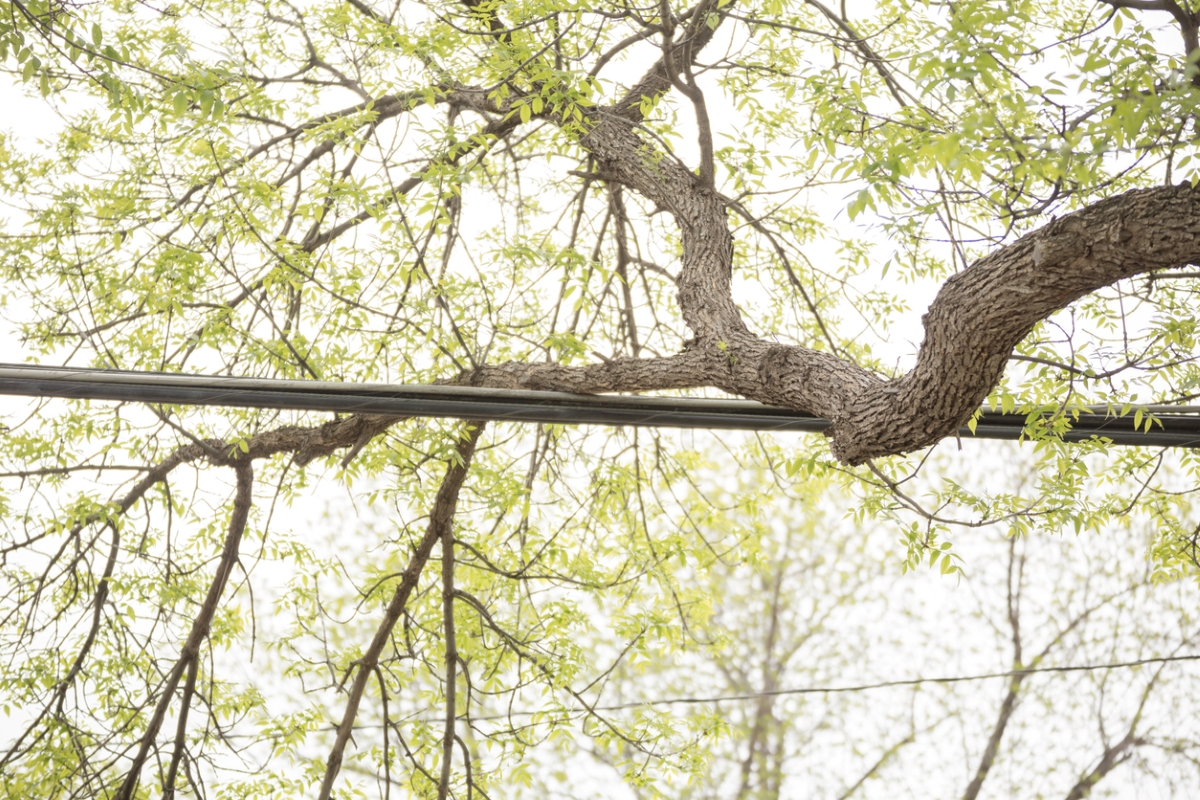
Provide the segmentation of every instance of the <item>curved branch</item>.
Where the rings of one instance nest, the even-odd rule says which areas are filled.
[[[783,404],[829,416],[835,423],[830,431],[835,455],[844,462],[858,465],[868,459],[929,446],[963,425],[997,383],[1015,346],[1042,320],[1080,298],[1128,277],[1155,270],[1179,268],[1200,259],[1200,192],[1186,185],[1133,191],[1103,200],[1054,222],[981,259],[946,282],[924,317],[925,334],[914,370],[888,383],[844,362],[827,369],[828,356],[811,351],[775,352],[767,360],[768,364],[797,363],[795,371],[778,379]],[[829,391],[819,399],[799,383],[827,376]]]
[[[631,123],[610,110],[596,114],[593,127],[581,140],[603,171],[674,214],[683,239],[682,267],[678,281],[680,311],[697,338],[694,358],[705,361],[709,385],[760,401],[813,413],[830,419],[833,454],[849,465],[930,446],[963,425],[999,380],[1014,348],[1038,322],[1083,296],[1125,278],[1156,270],[1178,268],[1200,260],[1200,192],[1185,185],[1132,191],[1102,201],[1057,220],[976,262],[947,281],[924,317],[926,335],[913,371],[889,382],[849,361],[814,349],[770,344],[749,331],[731,297],[733,240],[721,201],[682,166],[659,156],[638,136]]]

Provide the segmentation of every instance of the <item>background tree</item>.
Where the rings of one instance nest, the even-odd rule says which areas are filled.
[[[712,610],[705,571],[759,545],[762,531],[716,519],[711,480],[758,462],[780,481],[844,480],[858,494],[854,514],[903,531],[904,565],[959,569],[949,532],[1001,522],[1011,534],[1093,530],[1134,517],[1154,527],[1154,578],[1168,581],[1196,569],[1195,459],[1188,453],[1062,445],[1055,437],[1093,403],[1153,426],[1153,404],[1183,404],[1197,393],[1191,262],[1200,257],[1200,196],[1193,191],[1196,11],[1175,3],[880,3],[865,11],[807,2],[651,4],[268,2],[5,7],[0,54],[63,121],[41,144],[15,130],[0,143],[0,189],[9,205],[0,252],[15,353],[52,363],[274,377],[631,392],[711,388],[832,418],[831,444],[782,437],[730,443],[721,464],[685,436],[268,412],[48,402],[11,414],[5,436],[3,673],[13,733],[0,760],[7,792],[35,796],[332,793],[362,771],[418,796],[489,795],[528,780],[527,750],[569,728],[589,736],[632,786],[669,785],[672,770],[702,772],[700,745],[722,731],[722,719],[603,709],[608,678],[621,663],[692,646]],[[925,457],[900,458],[957,430],[989,395],[993,405],[1030,412],[1036,477],[1009,491],[959,472],[939,482],[918,478]],[[363,506],[391,509],[370,556],[317,548],[279,519],[289,503],[337,483],[355,487]],[[243,664],[264,656],[257,632],[265,594],[281,602],[298,626],[268,642],[295,703],[283,705]],[[920,347],[908,346],[908,304],[939,286]],[[340,577],[358,597],[327,606],[324,576]],[[758,493],[733,500],[744,509],[773,501]]]
[[[709,570],[716,607],[703,636],[710,647],[621,671],[627,695],[655,705],[668,697],[692,699],[670,705],[676,715],[718,710],[732,733],[708,746],[713,758],[700,780],[669,792],[679,797],[1066,797],[1194,794],[1197,729],[1177,702],[1195,676],[1190,664],[1166,662],[1119,669],[1071,670],[1072,665],[1107,663],[1117,652],[1136,662],[1149,654],[1193,651],[1198,630],[1193,584],[1156,584],[1142,558],[1148,529],[1140,523],[1107,529],[1090,538],[1085,554],[1073,538],[1002,536],[1002,526],[963,543],[972,570],[956,585],[930,573],[901,579],[878,555],[898,552],[886,529],[847,531],[836,510],[844,500],[836,488],[810,482],[777,490],[770,508],[788,510],[787,519],[763,515],[762,547]],[[1012,468],[992,471],[993,483],[1020,483],[1024,469],[1019,453]],[[744,491],[753,492],[771,476],[743,469]],[[561,796],[589,797],[587,781],[576,781]]]

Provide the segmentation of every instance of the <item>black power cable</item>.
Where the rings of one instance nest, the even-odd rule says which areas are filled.
[[[0,364],[0,394],[184,405],[203,405],[377,414],[402,417],[439,417],[539,423],[739,430],[819,432],[829,427],[829,421],[812,415],[750,401],[665,397],[596,395],[454,386],[419,386],[221,377],[98,369]],[[1137,428],[1133,414],[1120,417],[1097,413],[1082,413],[1063,437],[1065,441],[1083,441],[1099,435],[1119,445],[1183,447],[1200,447],[1200,414],[1170,413],[1168,406],[1154,406],[1154,421],[1149,431]],[[983,412],[973,432],[964,426],[957,432],[961,438],[1018,440],[1023,434],[1027,415]]]

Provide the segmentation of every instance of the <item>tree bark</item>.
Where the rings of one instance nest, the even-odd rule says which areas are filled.
[[[588,392],[631,391],[710,386],[766,403],[808,412],[831,419],[832,454],[849,465],[927,447],[958,430],[997,384],[1014,347],[1042,320],[1087,294],[1141,273],[1184,266],[1200,261],[1200,193],[1188,184],[1132,191],[1106,199],[1057,220],[984,257],[947,281],[923,318],[925,335],[914,369],[895,380],[886,380],[854,363],[822,351],[766,341],[749,330],[732,298],[731,285],[734,242],[725,214],[726,202],[682,165],[644,143],[620,105],[593,115],[593,127],[581,140],[605,178],[625,184],[674,216],[682,233],[683,255],[677,284],[680,313],[695,336],[683,354],[663,359],[622,359],[583,368],[512,364],[481,369],[462,379],[475,384]]]
[[[990,253],[947,281],[923,318],[925,335],[913,370],[891,381],[829,352],[765,340],[750,329],[733,300],[731,288],[735,241],[725,214],[731,203],[679,160],[640,134],[644,100],[670,92],[680,75],[711,40],[716,28],[688,23],[688,34],[664,44],[663,55],[625,95],[609,106],[593,108],[568,132],[592,156],[594,178],[629,188],[672,215],[680,229],[683,248],[676,290],[680,312],[692,334],[682,353],[665,357],[604,359],[588,366],[518,363],[479,365],[449,380],[470,385],[588,393],[648,391],[714,387],[736,395],[829,418],[832,453],[849,466],[931,446],[963,425],[997,384],[1014,349],[1038,322],[1083,296],[1128,277],[1200,262],[1200,192],[1185,184],[1132,191],[1094,203]],[[279,430],[272,441],[296,434],[305,441],[292,450],[301,464],[341,447],[350,435],[358,448],[398,420],[384,417],[353,417],[317,430]],[[511,100],[497,101],[478,88],[446,87],[444,100],[488,117],[487,135],[501,137],[520,125]],[[364,212],[313,240],[320,245],[371,215]],[[399,112],[401,96],[390,96],[379,101],[387,113]],[[692,13],[712,15],[720,25],[721,13],[704,3]],[[535,115],[548,122],[566,124],[548,109]]]
[[[1011,352],[1038,322],[1087,294],[1137,274],[1200,262],[1200,193],[1188,184],[1133,191],[1103,200],[1057,220],[984,257],[946,282],[923,318],[925,335],[914,370],[890,381],[854,363],[822,351],[763,340],[748,328],[733,300],[731,286],[735,242],[725,214],[728,202],[691,170],[638,135],[643,98],[660,97],[711,39],[714,30],[702,24],[688,37],[664,47],[664,55],[621,100],[589,113],[580,144],[594,157],[597,177],[627,186],[672,215],[680,227],[683,249],[677,289],[681,315],[694,336],[683,354],[659,359],[626,358],[585,367],[515,364],[482,367],[458,378],[474,385],[584,392],[643,391],[711,386],[741,396],[826,417],[834,424],[826,431],[835,458],[850,465],[926,447],[957,431],[998,383]]]

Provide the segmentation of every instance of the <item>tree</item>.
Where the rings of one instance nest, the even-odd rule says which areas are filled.
[[[1180,270],[1200,257],[1200,200],[1194,182],[1197,10],[1176,2],[881,2],[861,17],[817,2],[650,4],[276,2],[256,3],[58,5],[4,4],[0,56],[64,121],[42,145],[13,133],[0,142],[0,187],[10,207],[1,246],[9,322],[31,358],[118,368],[592,392],[715,390],[828,416],[830,447],[789,439],[732,440],[718,464],[683,434],[446,424],[363,415],[337,417],[120,404],[48,403],[11,418],[0,451],[6,461],[3,685],[15,734],[0,759],[7,792],[29,796],[332,793],[353,768],[422,796],[481,795],[528,778],[522,752],[577,721],[636,786],[672,769],[699,770],[696,745],[721,731],[721,719],[700,716],[684,731],[652,712],[614,721],[599,701],[608,674],[649,647],[685,648],[714,600],[694,578],[760,535],[716,522],[709,478],[760,461],[774,482],[838,479],[856,487],[856,514],[903,530],[906,567],[963,568],[946,537],[955,526],[1003,525],[1009,532],[1095,530],[1132,516],[1153,521],[1155,578],[1168,581],[1196,570],[1195,459],[1189,452],[1114,451],[1101,440],[1068,447],[1056,437],[1092,405],[1152,427],[1155,414],[1196,397],[1194,274]],[[984,402],[1028,413],[1038,475],[1017,492],[952,478],[912,491],[928,454],[903,458],[955,432]],[[276,509],[337,482],[396,519],[368,560],[286,535]],[[251,654],[284,662],[283,674],[321,699],[277,710],[260,683],[229,678]],[[904,282],[939,288],[915,354],[886,343],[908,316]],[[292,580],[275,598],[297,626],[272,637],[269,657],[255,649],[266,571]],[[528,725],[472,717],[538,702]],[[326,597],[328,575],[353,586],[358,598]]]
[[[1078,542],[1067,538],[1003,536],[998,530],[970,539],[964,552],[972,568],[959,584],[931,574],[901,578],[879,554],[899,555],[888,530],[847,529],[836,510],[847,501],[836,487],[813,481],[773,491],[755,523],[768,528],[757,551],[708,571],[717,607],[701,636],[714,646],[623,671],[622,697],[663,705],[663,694],[694,701],[670,704],[676,716],[718,708],[733,734],[710,742],[711,759],[702,777],[670,789],[669,796],[713,798],[850,797],[1046,797],[1123,796],[1161,791],[1173,796],[1194,795],[1196,728],[1178,702],[1194,672],[1187,664],[1165,661],[1133,668],[1078,670],[1072,666],[1105,664],[1114,653],[1182,653],[1195,647],[1195,586],[1156,584],[1143,558],[1147,532],[1135,521],[1092,538],[1082,559]],[[741,492],[758,492],[768,476],[743,469]],[[1020,482],[1025,465],[1018,461],[991,479],[999,483]],[[586,782],[580,780],[557,795],[548,784],[542,796],[587,797]],[[785,520],[762,511],[787,509]]]

